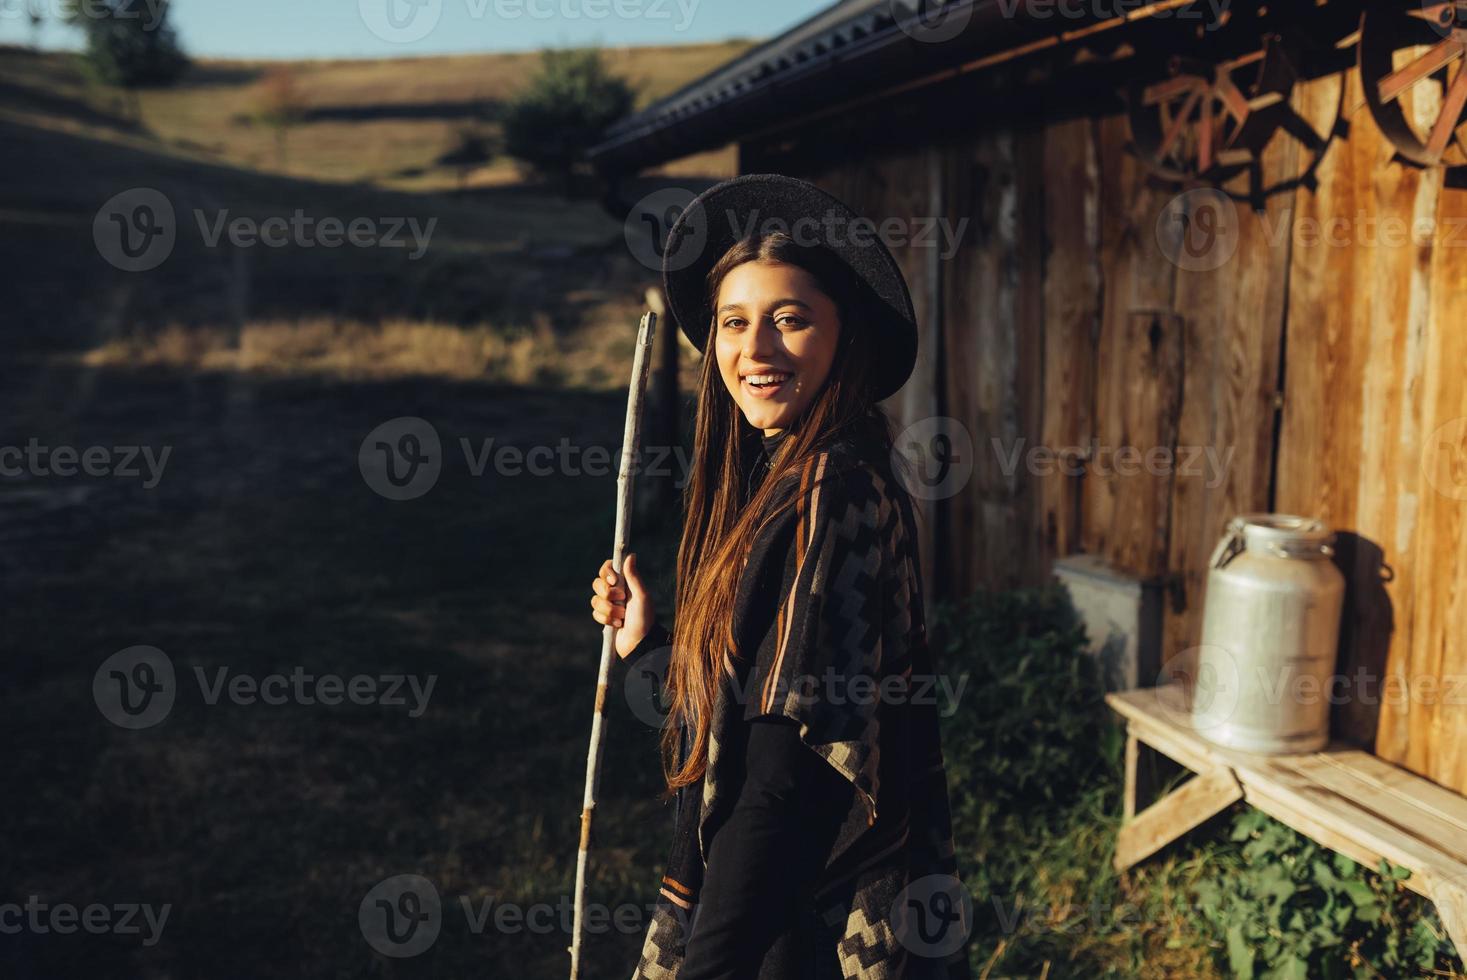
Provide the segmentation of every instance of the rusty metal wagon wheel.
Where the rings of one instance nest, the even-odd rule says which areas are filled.
[[[1364,95],[1374,120],[1402,158],[1426,167],[1467,165],[1467,127],[1463,109],[1467,109],[1467,0],[1418,0],[1414,3],[1375,6],[1362,17],[1358,56]],[[1411,113],[1403,103],[1407,99],[1422,100]]]
[[[1236,200],[1261,208],[1266,197],[1313,182],[1316,170],[1332,139],[1342,131],[1343,85],[1334,98],[1306,100],[1301,112],[1291,100],[1300,79],[1316,75],[1337,53],[1334,41],[1311,38],[1301,42],[1273,32],[1263,35],[1257,48],[1218,65],[1175,57],[1168,60],[1168,79],[1136,82],[1130,90],[1129,111],[1133,150],[1152,171],[1174,182],[1211,184]],[[1292,140],[1298,151],[1286,173],[1264,165],[1264,150],[1276,139]],[[1247,181],[1233,180],[1246,173]]]
[[[1254,164],[1279,122],[1279,107],[1286,109],[1297,75],[1275,36],[1268,36],[1259,49],[1230,60],[1214,64],[1178,55],[1167,59],[1168,78],[1135,86],[1131,92],[1129,117],[1134,146],[1139,156],[1157,173],[1172,180],[1223,181]]]

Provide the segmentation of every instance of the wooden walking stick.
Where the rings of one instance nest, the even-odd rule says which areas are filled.
[[[633,481],[639,448],[643,401],[657,316],[649,311],[644,314],[639,325],[629,390],[622,451],[617,481],[617,501],[612,561],[613,570],[620,576],[632,512]],[[615,641],[616,628],[608,622],[604,627],[587,765],[574,896],[570,979],[578,980],[583,922],[585,883],[592,823],[598,787],[602,749],[603,719]]]

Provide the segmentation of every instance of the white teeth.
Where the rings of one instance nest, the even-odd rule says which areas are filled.
[[[786,374],[762,374],[760,375],[750,375],[746,376],[746,380],[750,383],[756,385],[760,385],[776,383],[787,379],[792,375]]]

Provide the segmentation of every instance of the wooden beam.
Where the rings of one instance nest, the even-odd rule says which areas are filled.
[[[1436,907],[1439,917],[1460,956],[1467,947],[1467,883],[1460,880],[1442,880],[1434,882],[1430,888],[1430,898]]]
[[[1113,867],[1118,871],[1123,871],[1174,841],[1243,797],[1243,789],[1231,771],[1225,767],[1218,767],[1195,777],[1180,788],[1159,800],[1122,827],[1118,837]]]
[[[1129,823],[1136,817],[1137,773],[1139,757],[1139,738],[1128,725],[1127,738],[1125,748],[1125,766],[1123,812],[1124,823]]]

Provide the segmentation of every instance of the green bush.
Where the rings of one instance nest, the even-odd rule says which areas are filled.
[[[1432,906],[1400,885],[1411,872],[1383,863],[1376,874],[1341,854],[1330,851],[1257,810],[1244,807],[1235,818],[1230,840],[1240,847],[1214,857],[1209,878],[1197,883],[1197,915],[1223,942],[1223,960],[1233,977],[1275,980],[1393,977],[1429,974],[1449,976],[1457,961]]]
[[[585,151],[599,140],[605,128],[629,112],[636,96],[628,83],[610,74],[597,49],[544,50],[540,70],[508,106],[502,125],[505,153],[526,163],[543,176],[568,182],[573,169],[585,159]]]
[[[937,663],[961,690],[955,705],[945,707],[942,726],[960,868],[975,903],[973,954],[975,967],[998,967],[997,976],[1037,975],[1049,965],[1050,975],[1127,976],[1126,958],[1094,948],[1097,937],[1109,943],[1126,932],[1128,909],[1109,865],[1117,819],[1122,737],[1104,706],[1097,662],[1085,654],[1086,634],[1063,589],[1056,585],[1044,589],[977,593],[958,603],[937,605],[931,619]]]
[[[1006,592],[979,592],[955,605],[937,607],[932,617],[937,659],[943,670],[964,684],[957,710],[951,711],[944,733],[944,749],[954,784],[954,808],[976,839],[986,838],[1005,816],[1044,819],[1068,807],[1098,783],[1109,783],[1119,758],[1120,734],[1107,717],[1096,661],[1084,653],[1086,633],[1061,586]]]
[[[96,0],[96,2],[77,7],[68,19],[71,23],[82,28],[86,36],[86,60],[93,73],[103,82],[129,89],[172,84],[185,70],[189,64],[168,21],[169,0]]]

